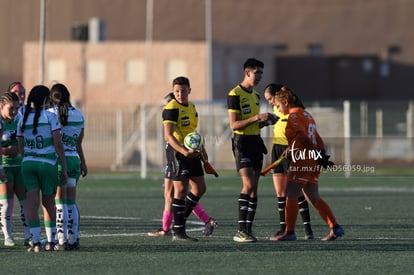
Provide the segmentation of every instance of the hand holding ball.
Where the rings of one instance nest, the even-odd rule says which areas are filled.
[[[193,151],[201,150],[203,146],[203,137],[197,132],[192,132],[188,134],[187,134],[185,138],[184,139],[184,147],[189,150],[195,150]]]

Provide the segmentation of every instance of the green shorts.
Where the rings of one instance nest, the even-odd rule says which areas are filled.
[[[4,169],[4,171],[7,177],[8,182],[14,183],[15,186],[24,186],[23,177],[22,179],[21,170],[21,166],[17,166],[9,167],[5,166]]]
[[[80,161],[79,157],[71,156],[67,156],[66,159],[67,166],[68,180],[68,187],[75,187],[77,182],[79,179],[81,173],[80,168]],[[60,181],[61,175],[61,166],[59,162],[58,167],[58,185],[61,186],[61,179]]]
[[[52,165],[48,163],[35,161],[26,161],[22,163],[22,178],[23,176],[25,186],[27,191],[30,191],[39,188],[42,192],[43,195],[52,195],[56,193],[57,184],[58,178],[58,174],[57,165]]]

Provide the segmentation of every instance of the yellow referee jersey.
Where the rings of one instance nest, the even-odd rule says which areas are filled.
[[[254,90],[250,91],[244,90],[239,84],[229,92],[227,98],[227,104],[228,112],[237,112],[241,116],[241,120],[244,120],[259,114],[260,110],[260,95]],[[257,123],[253,123],[242,129],[232,131],[236,134],[243,135],[260,135],[260,130],[258,121]]]
[[[273,108],[273,113],[279,117],[279,119],[274,126],[272,142],[273,144],[288,145],[288,141],[286,137],[285,132],[287,122],[289,115],[290,114],[285,115],[280,112],[279,111],[275,105]]]
[[[195,106],[192,102],[188,102],[188,105],[184,105],[179,103],[174,99],[165,106],[163,112],[162,116],[164,124],[175,124],[176,128],[173,134],[174,136],[181,145],[183,145],[184,139],[185,136],[190,133],[196,131],[198,123],[198,114],[196,110]]]

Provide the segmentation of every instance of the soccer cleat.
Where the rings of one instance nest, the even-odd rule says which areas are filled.
[[[173,239],[171,240],[176,241],[185,241],[196,242],[199,240],[195,238],[193,238],[184,233],[181,234],[175,234],[173,235]]]
[[[254,241],[252,242],[257,242],[257,240],[256,236],[254,236],[252,232],[248,232],[250,233],[247,233],[249,237],[250,238]]]
[[[67,250],[71,251],[74,250],[78,250],[80,249],[80,245],[79,240],[78,238],[76,242],[72,244],[68,244],[67,249]]]
[[[63,245],[57,244],[55,245],[54,250],[57,251],[64,251],[69,250],[68,247],[68,243],[64,243]]]
[[[268,237],[269,240],[271,241],[275,241],[279,240],[277,238],[285,232],[281,230],[278,231],[274,234]]]
[[[233,238],[234,241],[237,242],[256,242],[257,240],[253,235],[249,234],[246,233],[242,231],[238,231],[234,237]]]
[[[172,235],[171,230],[165,231],[161,228],[159,230],[150,232],[147,233],[148,236],[156,237],[165,236],[170,236]]]
[[[328,234],[328,235],[321,239],[323,241],[332,241],[336,240],[337,237],[336,236],[333,231],[334,230],[330,230]]]
[[[11,247],[16,245],[16,244],[13,238],[11,237],[7,237],[4,241],[4,246]]]
[[[345,234],[344,230],[341,226],[337,224],[338,225],[335,225],[333,229],[334,233],[337,237],[341,237]]]
[[[39,241],[38,243],[34,243],[34,244],[26,250],[29,252],[34,252],[36,253],[41,251],[42,249],[41,243]]]
[[[312,231],[308,232],[306,232],[305,235],[304,240],[313,240],[314,239],[314,235]]]
[[[30,247],[34,244],[33,243],[31,238],[28,238],[24,240],[24,246],[29,247]]]
[[[322,241],[333,241],[337,239],[339,237],[343,236],[345,234],[343,228],[339,225],[335,225],[333,229],[331,229],[327,236],[323,238],[322,237]]]
[[[296,234],[294,232],[292,233],[284,232],[284,233],[276,237],[278,238],[274,239],[277,241],[294,241],[298,238],[296,238]]]
[[[203,235],[206,236],[211,236],[214,230],[218,225],[216,220],[212,218],[210,218],[208,222],[205,224],[205,228],[203,232]]]
[[[44,251],[54,251],[55,249],[55,243],[53,242],[47,242],[43,248]]]

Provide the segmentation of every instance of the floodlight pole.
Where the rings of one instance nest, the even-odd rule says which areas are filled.
[[[39,57],[40,55],[39,66],[39,83],[42,84],[44,83],[45,62],[45,40],[46,20],[46,8],[47,0],[40,0],[40,33],[39,37],[40,45],[40,52]]]
[[[207,51],[207,97],[208,101],[212,101],[213,99],[213,90],[212,59],[213,61],[212,54],[212,1],[210,0],[205,0],[205,31]]]
[[[351,167],[351,119],[350,114],[351,116],[350,106],[350,102],[351,101],[347,100],[343,102],[343,106],[344,110],[343,110],[344,132],[344,167],[348,167],[348,168],[349,169],[344,169],[345,177],[348,177],[347,178],[351,176],[351,171],[349,167]]]
[[[207,96],[208,104],[212,107],[213,97],[213,39],[212,16],[212,0],[205,0],[205,26],[206,60],[206,68]],[[214,112],[209,112],[209,120],[207,132],[210,139],[205,140],[205,142],[210,140],[211,142],[212,146],[206,146],[210,161],[214,162],[215,158],[215,144],[212,144],[215,140],[214,135]]]
[[[151,88],[152,90],[151,82],[152,72],[151,74],[152,66],[152,53],[153,31],[153,14],[154,0],[147,0],[146,3],[146,55],[147,59],[146,70],[146,85],[144,93],[144,102],[141,106],[141,125],[140,129],[141,133],[141,178],[147,178],[147,142],[146,119],[147,114],[146,110],[148,102],[148,95],[152,95]]]

